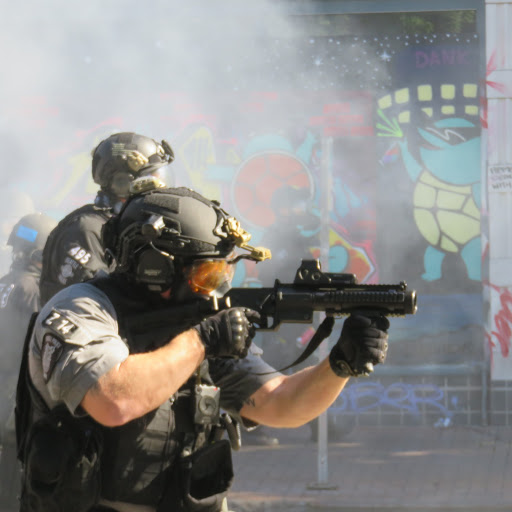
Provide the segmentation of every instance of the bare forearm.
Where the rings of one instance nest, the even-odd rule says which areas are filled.
[[[251,397],[241,410],[242,416],[262,424],[274,427],[294,428],[302,425],[314,419],[328,408],[334,401],[347,383],[348,379],[337,377],[330,368],[329,362],[326,360],[315,366],[307,368],[290,376],[278,377],[267,383]]]
[[[130,355],[124,362],[114,368],[100,379],[95,387],[88,392],[83,400],[82,405],[87,412],[99,422],[111,426],[120,425],[139,417],[157,408],[174,394],[190,377],[204,358],[204,349],[196,330],[191,330],[179,335],[166,345],[155,351],[147,353]]]

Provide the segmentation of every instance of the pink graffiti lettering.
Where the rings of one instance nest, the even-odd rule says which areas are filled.
[[[499,343],[501,351],[502,357],[508,357],[510,350],[512,330],[510,326],[512,322],[512,312],[510,308],[512,304],[512,294],[507,289],[500,295],[501,309],[495,316],[494,319],[495,325],[497,330],[490,333],[495,336]]]
[[[445,65],[456,65],[467,64],[466,60],[467,52],[460,50],[442,50],[441,52],[433,50],[429,53],[422,51],[415,51],[416,68],[420,68],[433,67]]]

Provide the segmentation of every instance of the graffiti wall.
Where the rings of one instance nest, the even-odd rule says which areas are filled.
[[[511,333],[512,319],[510,303],[512,288],[512,249],[510,244],[511,218],[510,214],[512,174],[512,146],[510,142],[510,135],[512,128],[512,57],[510,50],[510,34],[506,27],[512,22],[511,2],[505,2],[488,3],[486,10],[487,35],[486,40],[486,93],[485,126],[487,134],[487,158],[483,167],[487,184],[489,235],[489,278],[485,282],[490,307],[486,334],[491,362],[491,374],[493,381],[510,381],[512,377]],[[508,408],[499,403],[499,399],[493,403],[493,407],[502,411]]]
[[[135,131],[170,141],[177,158],[163,176],[168,185],[189,186],[218,201],[252,234],[252,244],[269,247],[274,255],[270,262],[238,264],[235,286],[271,285],[274,279],[292,280],[301,258],[318,258],[326,249],[328,271],[353,273],[363,283],[404,281],[418,292],[419,311],[415,316],[393,319],[389,365],[456,364],[483,360],[485,343],[482,275],[481,196],[481,42],[477,33],[367,33],[362,25],[357,34],[316,36],[298,32],[288,37],[261,35],[248,51],[217,41],[210,49],[212,59],[205,68],[210,80],[203,87],[197,80],[192,88],[160,58],[161,80],[133,78],[124,70],[123,80],[114,81],[105,73],[105,92],[94,82],[88,88],[83,73],[69,77],[71,88],[37,94],[32,91],[15,97],[5,110],[14,149],[5,165],[21,170],[10,178],[3,209],[10,212],[7,197],[24,197],[29,205],[57,217],[94,198],[96,187],[90,176],[90,152],[101,139],[116,131]],[[311,328],[285,328],[269,341],[259,340],[274,364],[289,363],[311,335]],[[497,329],[496,341],[510,335],[508,302],[505,297],[503,319]],[[169,42],[162,35],[154,51],[163,52]],[[321,236],[327,222],[327,243]],[[23,155],[21,167],[13,155]]]

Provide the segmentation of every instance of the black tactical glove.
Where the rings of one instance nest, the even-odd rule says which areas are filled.
[[[332,369],[339,377],[362,376],[368,376],[373,370],[373,366],[385,361],[388,345],[388,335],[389,321],[384,315],[368,316],[359,313],[351,315],[345,320],[339,340],[330,352],[329,361]]]
[[[207,357],[223,357],[242,358],[246,357],[250,345],[255,333],[255,329],[253,322],[259,323],[260,319],[260,315],[256,311],[246,308],[239,307],[223,310],[203,321],[194,327],[198,332],[204,345]]]

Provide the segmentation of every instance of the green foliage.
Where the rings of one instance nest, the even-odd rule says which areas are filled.
[[[449,33],[456,34],[476,31],[476,11],[468,10],[463,11],[445,11],[426,13],[416,13],[412,14],[404,13],[398,16],[401,27],[404,34],[418,34]]]
[[[404,33],[407,34],[430,34],[436,32],[436,24],[430,19],[426,19],[424,15],[418,15],[402,14],[398,16]]]

